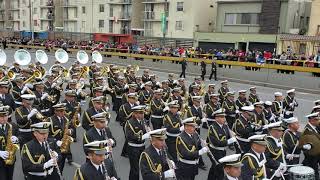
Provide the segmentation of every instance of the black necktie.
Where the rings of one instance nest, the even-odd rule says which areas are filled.
[[[105,130],[101,129],[103,130],[100,130],[102,138],[103,137],[105,137]]]
[[[5,125],[2,125],[1,128],[2,131],[5,132]]]
[[[102,175],[103,173],[102,174],[102,169],[100,165],[99,166],[98,171],[100,172],[98,173]]]

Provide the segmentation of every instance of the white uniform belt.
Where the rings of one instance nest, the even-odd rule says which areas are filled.
[[[243,142],[250,142],[250,140],[248,139],[243,138],[236,136],[237,139]]]
[[[292,111],[287,111],[287,110],[284,112],[289,113],[295,113]]]
[[[297,158],[301,157],[300,156],[299,154],[293,154],[292,157]],[[287,157],[286,159],[288,159]]]
[[[214,119],[207,118],[207,121],[212,122],[214,122],[216,120]]]
[[[52,174],[53,170],[53,168],[50,168],[50,169],[43,172],[27,172],[31,175],[38,176],[46,176]]]
[[[180,134],[175,134],[167,132],[166,133],[167,135],[173,137],[177,137],[181,134],[179,133]]]
[[[121,99],[122,99],[122,96],[116,96],[116,98]]]
[[[226,149],[226,147],[216,147],[211,144],[209,144],[210,147],[216,150],[218,150],[225,151]]]
[[[193,160],[188,160],[180,158],[178,158],[180,162],[182,162],[186,164],[194,165],[198,164],[199,159]]]
[[[144,143],[140,144],[139,144],[128,142],[128,146],[129,145],[133,147],[144,147],[146,145]]]
[[[44,113],[42,112],[47,112],[51,109],[50,108],[41,110],[39,111],[41,112]]]
[[[22,103],[23,102],[15,101],[15,103],[21,105]]]
[[[151,115],[152,118],[163,118],[165,116],[161,115],[163,116]]]
[[[19,128],[19,131],[22,132],[31,132],[31,129],[23,129]]]

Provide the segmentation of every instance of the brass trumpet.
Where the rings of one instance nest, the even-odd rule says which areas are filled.
[[[42,76],[41,72],[39,70],[35,70],[32,76],[27,79],[22,83],[25,84],[30,82],[36,78],[41,78]]]

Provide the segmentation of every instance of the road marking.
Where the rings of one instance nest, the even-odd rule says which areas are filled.
[[[77,168],[80,168],[81,166],[81,165],[75,162],[71,162],[71,165]]]

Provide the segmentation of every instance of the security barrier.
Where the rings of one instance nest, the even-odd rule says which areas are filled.
[[[291,62],[302,63],[302,66],[282,65],[277,64],[275,63],[279,60],[273,59],[275,60],[266,60],[273,63],[267,63],[259,65],[260,64],[249,62],[230,61],[224,60],[216,60],[216,63],[222,65],[228,65],[246,67],[263,68],[267,69],[271,69],[291,71],[305,72],[314,73],[320,73],[320,68],[310,67],[305,67],[307,62],[309,63],[311,62],[300,60],[288,60],[285,62]],[[157,60],[174,61],[181,61],[184,59],[188,62],[190,62],[199,63],[203,61],[208,64],[211,64],[212,60],[206,59],[195,58],[183,58],[175,57],[161,56],[149,55],[129,53],[127,49],[126,49],[107,48],[109,49],[104,49],[104,51],[100,51],[101,55],[112,56],[116,56],[136,58],[143,59]],[[33,49],[46,49],[46,47],[42,46],[21,45],[13,44],[8,44],[8,47],[14,48]],[[79,50],[80,49],[74,49],[70,48],[69,47],[68,52],[72,54],[76,54]],[[55,52],[58,48],[54,47],[49,49],[51,51]],[[91,54],[92,50],[84,50],[88,53]],[[205,54],[206,56],[210,56],[209,54]],[[121,51],[122,52],[117,52],[117,51]]]

